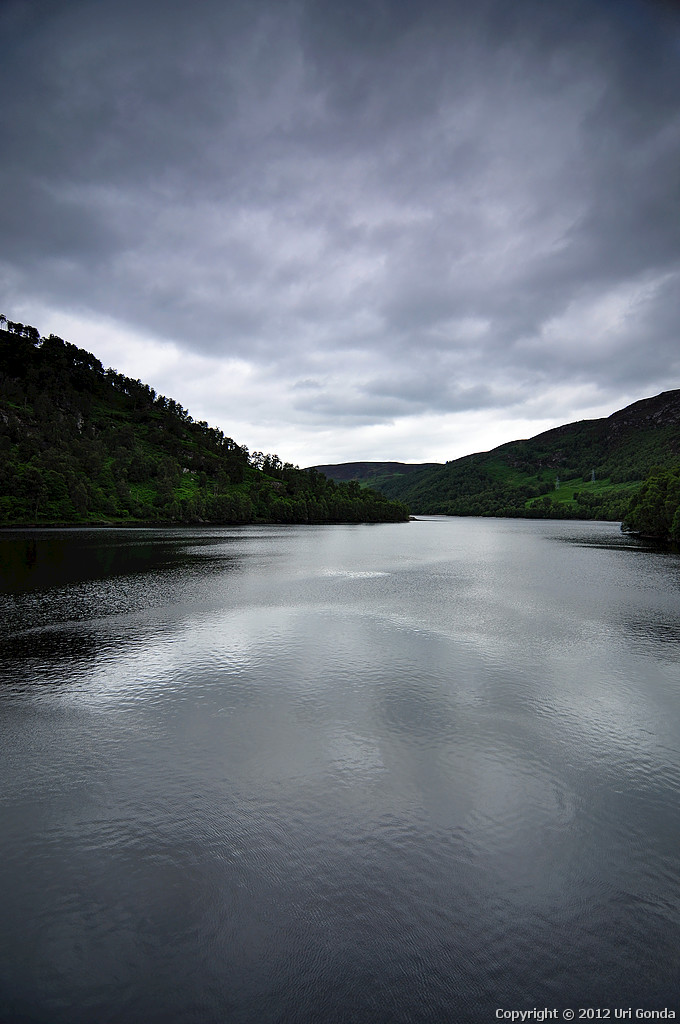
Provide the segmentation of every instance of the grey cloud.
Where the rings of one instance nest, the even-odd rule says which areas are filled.
[[[510,388],[497,391],[487,385],[481,384],[470,386],[461,385],[454,379],[448,379],[430,372],[415,378],[404,376],[368,382],[361,390],[372,401],[385,397],[400,403],[402,413],[405,406],[409,414],[429,412],[457,413],[482,409],[503,408],[513,405],[513,396]]]
[[[673,275],[680,266],[680,193],[677,182],[680,115],[679,21],[671,6],[644,0],[547,4],[542,0],[413,3],[394,0],[231,2],[47,2],[8,0],[0,10],[0,32],[6,41],[0,75],[3,152],[0,266],[12,289],[5,302],[36,303],[107,318],[196,352],[245,358],[292,395],[291,416],[369,423],[430,412],[507,408],[561,376],[575,384],[588,381],[605,393],[678,384],[677,312]],[[608,295],[636,294],[648,284],[654,296],[595,337],[578,339],[579,321],[589,331]]]

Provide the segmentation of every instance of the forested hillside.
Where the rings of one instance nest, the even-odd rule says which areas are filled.
[[[43,339],[36,328],[7,321],[0,316],[0,525],[97,522],[240,523],[302,523],[402,521],[408,519],[407,507],[376,492],[359,488],[357,483],[336,484],[315,470],[301,470],[273,455],[253,453],[205,422],[197,422],[175,401],[158,394],[148,385],[105,368],[94,355],[53,335]]]
[[[326,465],[317,465],[315,468],[329,478],[339,482],[355,480],[360,483],[362,487],[372,487],[383,491],[384,485],[396,478],[401,479],[419,470],[440,467],[439,463],[410,464],[398,462],[351,462],[342,464]]]
[[[528,439],[511,442],[485,453],[469,455],[439,467],[418,469],[406,477],[394,477],[380,485],[386,495],[406,502],[414,513],[462,515],[623,520],[631,499],[654,466],[669,469],[680,465],[680,390],[674,390],[638,402],[603,419],[582,421],[561,426]]]

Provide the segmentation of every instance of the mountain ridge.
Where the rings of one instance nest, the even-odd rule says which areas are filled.
[[[406,502],[415,514],[481,515],[541,518],[596,518],[622,521],[631,498],[654,466],[672,467],[680,463],[680,388],[636,401],[606,417],[576,421],[548,429],[530,438],[508,441],[486,452],[474,452],[443,464],[342,463],[344,479],[353,478],[363,482],[369,479],[388,496]],[[383,476],[369,467],[402,466],[400,470]],[[364,467],[352,477],[348,475],[351,466]],[[324,470],[332,478],[334,467],[328,464]]]

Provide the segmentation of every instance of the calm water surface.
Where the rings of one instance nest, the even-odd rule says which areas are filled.
[[[384,526],[6,532],[0,535],[0,864],[0,1020],[38,1024],[202,1024],[491,1022],[499,1009],[586,1007],[680,1008],[680,558],[622,537],[614,524],[432,519]]]

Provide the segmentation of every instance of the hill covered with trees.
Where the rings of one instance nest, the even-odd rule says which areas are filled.
[[[314,469],[302,470],[274,455],[252,452],[204,421],[196,421],[175,401],[157,393],[148,385],[105,368],[94,355],[53,335],[43,339],[36,328],[0,318],[0,525],[102,523],[315,523],[407,521],[407,506],[354,482],[336,483]]]
[[[318,465],[313,467],[335,482],[356,481],[363,487],[369,487],[382,490],[384,485],[396,478],[402,478],[418,470],[434,468],[442,465],[437,463],[411,464],[387,461],[389,462],[354,462],[330,465]]]
[[[669,469],[654,467],[646,480],[632,498],[627,509],[622,525],[623,531],[680,544],[680,466]]]
[[[635,403],[606,418],[580,421],[549,430],[529,439],[507,443],[487,452],[468,455],[439,466],[414,467],[411,472],[382,479],[379,485],[384,494],[408,503],[413,513],[431,514],[624,520],[630,501],[654,466],[669,471],[680,464],[680,390],[673,390]]]

